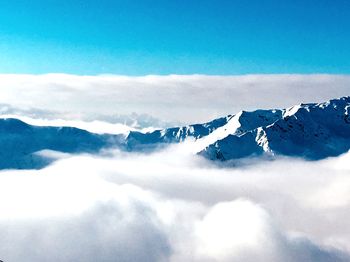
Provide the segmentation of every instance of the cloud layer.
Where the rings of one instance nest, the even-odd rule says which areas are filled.
[[[28,113],[32,112],[37,117],[63,117],[67,119],[104,120],[113,121],[116,115],[128,115],[134,112],[141,114],[147,114],[167,122],[189,123],[206,121],[216,117],[235,113],[243,109],[247,110],[259,108],[267,108],[286,107],[303,102],[319,102],[338,97],[349,95],[350,89],[350,77],[345,75],[254,75],[232,76],[180,75],[131,77],[125,76],[82,76],[54,74],[46,75],[0,75],[1,87],[1,94],[0,103],[24,110]]]
[[[316,162],[307,162],[295,159],[282,159],[270,162],[256,162],[240,167],[219,167],[199,157],[187,154],[179,145],[151,155],[128,154],[119,152],[106,152],[104,157],[86,155],[78,156],[66,156],[47,168],[37,171],[20,171],[12,170],[0,172],[0,239],[0,260],[9,261],[120,261],[293,261],[350,261],[350,245],[350,199],[347,193],[350,184],[349,153],[338,157]]]
[[[299,159],[283,158],[273,161],[246,160],[241,166],[229,166],[217,165],[189,152],[188,144],[183,143],[149,155],[111,151],[107,151],[98,156],[62,154],[45,150],[39,153],[60,160],[40,171],[8,170],[0,171],[0,259],[13,262],[68,261],[205,261],[269,261],[273,262],[326,261],[350,261],[350,197],[348,191],[350,187],[349,153],[338,157],[310,163]],[[143,124],[133,127],[156,126],[171,122],[200,122],[245,109],[285,107],[302,102],[315,102],[348,95],[350,90],[350,77],[338,75],[258,75],[236,76],[151,76],[137,77],[115,76],[49,75],[0,75],[1,87],[0,110],[2,114],[19,114],[29,123],[41,125],[72,125],[96,132],[126,133],[129,128],[125,125],[106,123],[100,120],[122,124],[120,115],[128,115],[134,112],[160,117],[163,123],[151,117]],[[90,123],[76,120],[99,120]]]

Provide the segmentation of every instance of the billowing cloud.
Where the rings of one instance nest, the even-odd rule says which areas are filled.
[[[350,182],[348,162],[350,154],[315,162],[309,162],[298,159],[283,159],[260,162],[255,160],[249,165],[232,167],[218,166],[200,157],[186,153],[180,144],[149,155],[118,152],[108,152],[104,157],[87,155],[73,156],[66,155],[45,169],[34,171],[9,170],[0,172],[0,239],[0,259],[7,261],[147,261],[291,261],[350,261],[350,210],[350,200],[345,191]]]
[[[82,76],[55,74],[47,75],[0,75],[1,89],[0,103],[13,107],[22,109],[18,112],[31,112],[37,117],[58,116],[68,119],[102,120],[115,121],[118,115],[128,115],[134,112],[141,114],[147,114],[167,122],[189,123],[206,121],[219,116],[235,113],[243,109],[247,110],[259,108],[267,108],[286,107],[303,102],[319,102],[350,94],[350,77],[345,75],[254,75],[232,76],[180,75],[131,77],[125,76]]]

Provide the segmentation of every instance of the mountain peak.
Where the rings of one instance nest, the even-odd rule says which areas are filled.
[[[205,148],[203,154],[207,155],[211,158],[216,155],[220,155],[220,158],[225,160],[247,156],[247,150],[237,157],[237,153],[240,149],[242,140],[247,138],[246,134],[251,133],[256,133],[255,143],[261,147],[265,153],[271,153],[275,155],[285,155],[303,157],[309,159],[318,159],[343,153],[350,149],[350,97],[343,97],[338,99],[333,99],[327,102],[321,103],[312,103],[296,105],[287,109],[276,111],[282,114],[275,114],[276,117],[272,123],[267,125],[262,125],[257,121],[255,116],[259,110],[245,113],[246,122],[255,124],[244,126],[252,128],[243,129],[243,132],[237,135],[235,139],[230,138],[230,142],[224,138],[213,143]],[[245,141],[245,145],[251,143],[250,155],[258,155],[263,152],[250,142]],[[271,110],[264,111],[265,116],[274,112]]]
[[[47,149],[70,153],[91,152],[98,151],[103,148],[117,147],[122,150],[133,151],[140,151],[155,150],[170,143],[179,143],[191,139],[192,152],[202,155],[210,159],[227,160],[261,155],[276,156],[280,155],[301,157],[312,160],[338,155],[350,150],[350,96],[349,96],[320,103],[301,104],[285,109],[279,109],[247,111],[241,111],[236,114],[218,118],[206,123],[161,129],[146,133],[131,131],[127,137],[106,134],[102,135],[95,134],[79,129],[71,127],[43,127],[33,126],[14,118],[6,118],[0,119],[0,130],[2,137],[0,141],[0,168],[14,167],[25,168],[41,167],[45,161],[38,162],[34,155],[36,151]]]

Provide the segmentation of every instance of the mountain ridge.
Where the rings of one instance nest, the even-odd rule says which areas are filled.
[[[313,103],[297,105],[281,111],[283,116],[278,119],[269,125],[263,125],[242,134],[231,134],[227,137],[207,146],[201,153],[211,159],[216,159],[227,160],[242,157],[249,155],[259,155],[266,153],[276,155],[298,156],[313,160],[321,159],[330,156],[335,156],[345,152],[350,149],[350,121],[349,117],[350,105],[350,97],[343,97],[339,99],[335,99],[322,103]],[[243,151],[241,155],[237,155],[234,149],[240,147],[242,140],[247,140],[252,144],[252,148],[245,149],[249,151]],[[252,142],[253,137],[257,144]],[[248,139],[249,133],[251,138]],[[261,148],[255,147],[260,146]]]
[[[71,127],[46,127],[30,125],[17,119],[5,118],[0,119],[0,169],[9,168],[40,168],[49,164],[50,160],[40,158],[34,153],[43,150],[52,150],[67,153],[96,153],[105,148],[117,148],[124,151],[135,152],[150,152],[171,144],[189,141],[193,152],[209,159],[223,161],[255,156],[296,156],[311,160],[316,160],[344,153],[350,149],[350,97],[348,96],[321,103],[315,103],[301,104],[284,109],[260,109],[253,111],[241,111],[234,115],[229,115],[215,119],[206,123],[161,129],[145,133],[134,131],[130,131],[128,135],[99,134],[91,133],[82,129]]]

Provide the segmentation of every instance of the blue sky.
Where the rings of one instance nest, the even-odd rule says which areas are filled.
[[[37,74],[54,72],[59,73],[84,74],[119,74],[134,75],[157,74],[218,74],[277,73],[335,73],[350,74],[350,1],[343,0],[264,0],[245,1],[227,0],[120,0],[108,1],[104,0],[64,1],[48,0],[14,1],[0,0],[0,73],[28,73]]]

